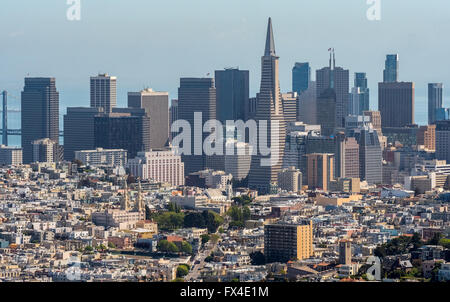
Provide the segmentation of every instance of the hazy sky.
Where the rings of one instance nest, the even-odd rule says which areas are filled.
[[[260,77],[260,59],[264,48],[267,18],[272,16],[277,53],[280,57],[280,79],[283,92],[291,90],[291,68],[295,62],[310,61],[313,71],[328,64],[328,47],[335,47],[337,65],[350,69],[352,84],[354,72],[367,72],[371,91],[371,108],[377,108],[377,82],[381,81],[385,55],[389,53],[400,53],[400,80],[416,82],[418,102],[425,102],[427,82],[450,82],[450,0],[381,0],[381,21],[370,21],[365,17],[369,6],[365,0],[122,0],[81,0],[81,21],[68,21],[66,17],[67,5],[65,0],[1,0],[0,11],[0,90],[5,89],[18,96],[23,87],[23,78],[27,75],[56,77],[62,107],[89,105],[89,77],[103,71],[118,77],[118,106],[126,105],[126,91],[136,91],[148,86],[156,90],[169,91],[171,98],[176,98],[180,77],[188,76],[201,77],[218,69],[237,66],[250,70],[251,96],[258,92]]]

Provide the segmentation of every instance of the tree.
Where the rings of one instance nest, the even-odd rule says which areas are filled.
[[[201,228],[205,228],[206,226],[205,218],[204,217],[201,213],[193,212],[186,215],[185,214],[184,221],[184,227],[189,228],[194,227]]]
[[[202,235],[201,236],[201,240],[202,244],[203,244],[207,243],[210,239],[210,236],[208,234],[204,234]]]
[[[162,252],[169,253],[175,253],[179,252],[179,250],[177,246],[172,242],[170,242],[166,240],[160,240],[157,245],[157,249]]]
[[[189,268],[185,265],[179,265],[177,268],[177,273],[176,271],[177,278],[182,278],[188,274],[189,272]]]
[[[181,211],[181,206],[180,206],[173,202],[170,202],[168,205],[168,211],[171,212],[180,213]]]
[[[108,247],[114,249],[116,248],[115,244],[111,242],[108,242]]]
[[[191,244],[187,243],[189,242],[183,241],[181,245],[181,251],[186,254],[192,254],[192,248]]]
[[[156,222],[158,223],[158,227],[162,230],[168,230],[170,231],[183,227],[184,219],[184,213],[169,212],[165,212],[161,214],[158,214],[155,218]]]

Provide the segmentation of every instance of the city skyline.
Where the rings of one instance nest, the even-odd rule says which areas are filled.
[[[277,26],[277,42],[280,58],[280,85],[283,92],[291,91],[291,70],[296,62],[310,62],[312,72],[326,64],[328,47],[335,47],[338,65],[350,70],[352,84],[354,72],[366,72],[373,101],[377,99],[377,83],[382,81],[385,55],[398,52],[400,59],[400,81],[412,81],[416,84],[417,106],[426,108],[427,84],[434,82],[447,82],[450,72],[440,67],[447,56],[443,51],[446,41],[438,39],[450,25],[441,20],[442,16],[418,5],[418,0],[405,3],[383,3],[381,21],[370,21],[366,19],[367,4],[363,1],[352,1],[354,5],[345,6],[345,10],[333,1],[322,0],[320,4],[307,5],[307,1],[286,2],[278,8],[263,0],[258,10],[258,16],[252,16],[250,3],[243,5],[236,15],[218,16],[218,8],[230,10],[237,7],[236,1],[224,8],[222,3],[210,4],[203,1],[194,1],[208,8],[214,7],[209,17],[184,24],[189,17],[180,15],[180,21],[174,22],[153,18],[145,18],[145,13],[139,13],[138,8],[145,12],[151,4],[138,0],[136,5],[110,4],[100,0],[96,3],[83,3],[81,21],[70,22],[65,19],[66,4],[60,2],[45,11],[37,4],[28,4],[24,9],[8,1],[4,5],[9,14],[4,16],[0,14],[4,27],[0,28],[0,34],[6,41],[6,48],[2,49],[4,60],[0,65],[11,72],[0,76],[1,87],[16,96],[20,92],[22,79],[27,75],[56,77],[61,95],[61,108],[87,105],[89,101],[89,76],[102,72],[117,76],[118,107],[125,106],[127,92],[151,87],[159,91],[168,91],[171,99],[177,98],[177,84],[180,77],[206,76],[226,67],[238,67],[250,71],[250,97],[254,96],[258,90],[260,74],[258,57],[254,55],[261,47],[262,34],[258,30],[270,14]],[[297,23],[282,16],[280,10],[288,5],[292,5],[304,13]],[[395,23],[396,19],[406,21],[420,15],[430,21],[419,28],[411,22],[407,26]],[[358,50],[359,56],[355,56],[355,49],[346,46],[355,32],[366,47]],[[16,29],[6,21],[12,17],[31,16]],[[54,42],[52,49],[44,52],[46,37],[57,35],[59,43]],[[43,25],[33,23],[48,17],[60,26],[47,28]],[[337,18],[325,12],[335,10],[348,19],[342,24],[336,24]],[[393,36],[389,29],[393,23],[405,35]],[[21,51],[34,41],[34,52],[25,54]],[[314,26],[319,13],[328,17],[320,20],[324,26]],[[324,36],[330,24],[336,27],[335,33]],[[130,39],[140,37],[138,47],[132,46]],[[443,46],[424,49],[426,45],[436,45],[440,40]],[[170,1],[178,4],[180,9],[192,9],[177,1]],[[110,21],[110,17],[121,16],[125,16],[117,22]],[[401,16],[394,14],[400,6],[405,11]],[[184,54],[177,50],[178,43],[183,43]],[[157,8],[164,11],[170,8],[163,3]],[[154,34],[155,22],[163,29]],[[100,20],[94,19],[105,10],[109,12],[106,16],[102,14]],[[450,93],[444,90],[444,105]],[[124,29],[132,29],[136,34],[129,35]],[[371,101],[371,109],[376,109],[376,103]],[[302,32],[301,39],[292,39]],[[126,17],[127,13],[133,16],[133,21]],[[95,26],[95,31],[88,30],[89,26]],[[42,29],[49,35],[42,35]],[[441,6],[450,6],[442,2]],[[417,60],[425,56],[426,60]],[[106,25],[98,23],[103,20]],[[190,16],[196,17],[193,11]]]

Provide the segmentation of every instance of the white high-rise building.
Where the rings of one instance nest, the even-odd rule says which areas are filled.
[[[128,161],[127,167],[129,168],[132,175],[141,179],[142,180],[151,180],[157,182],[164,182],[172,184],[174,186],[180,186],[184,185],[184,164],[181,160],[181,156],[176,154],[174,150],[152,150],[149,152],[139,152],[135,158]]]

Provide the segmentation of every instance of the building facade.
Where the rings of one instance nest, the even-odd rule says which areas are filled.
[[[90,78],[90,106],[96,108],[102,107],[104,112],[108,113],[112,111],[112,108],[116,107],[117,100],[116,93],[117,78],[113,76],[106,74],[99,74],[98,76],[94,76]]]
[[[33,158],[33,151],[32,142],[39,139],[48,138],[56,142],[59,142],[59,94],[56,88],[55,82],[55,78],[25,78],[25,84],[21,99],[21,146],[23,149],[23,162],[26,164],[32,162]]]

